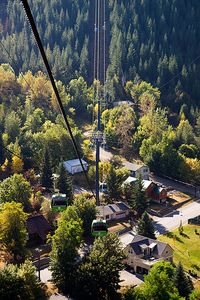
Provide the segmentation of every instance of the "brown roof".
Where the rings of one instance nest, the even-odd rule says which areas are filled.
[[[36,216],[31,216],[27,219],[26,224],[28,232],[29,235],[34,234],[38,234],[39,237],[43,240],[45,240],[47,235],[51,230],[52,229],[50,225],[46,219],[45,219],[43,215],[34,215]]]

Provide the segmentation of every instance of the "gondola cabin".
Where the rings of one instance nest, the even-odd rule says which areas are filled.
[[[52,211],[56,212],[60,212],[66,209],[67,205],[68,205],[67,200],[66,194],[56,194],[52,195],[51,203],[51,207]]]
[[[108,226],[106,220],[93,220],[91,228],[91,232],[94,237],[106,236],[108,232]]]

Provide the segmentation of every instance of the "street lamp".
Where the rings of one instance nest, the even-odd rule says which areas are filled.
[[[43,251],[41,249],[37,248],[35,250],[38,255],[38,278],[40,282],[40,266],[41,268],[40,263],[40,255],[41,257],[40,253]]]

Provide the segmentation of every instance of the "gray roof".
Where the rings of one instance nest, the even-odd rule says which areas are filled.
[[[108,215],[118,212],[125,212],[131,208],[126,204],[123,202],[118,202],[114,204],[109,204],[104,206],[100,206],[98,207],[99,213],[104,215]]]
[[[123,166],[129,170],[132,171],[136,171],[140,169],[142,168],[140,167],[148,167],[146,165],[142,164],[133,163],[129,162],[125,161],[127,162],[123,162]]]
[[[153,249],[152,254],[157,254],[155,255],[161,256],[163,252],[167,245],[167,243],[159,242],[161,241],[156,240],[146,237],[138,235],[135,235],[131,243],[130,242],[130,247],[132,248],[136,255],[138,255],[142,254],[142,249],[140,248],[144,248],[144,245],[150,246],[151,249]]]
[[[72,166],[70,167],[80,166],[81,165],[79,159],[72,159],[74,160],[70,160],[64,161],[64,165],[67,165],[65,164]],[[88,165],[88,163],[82,159],[81,160],[83,164],[84,165]]]

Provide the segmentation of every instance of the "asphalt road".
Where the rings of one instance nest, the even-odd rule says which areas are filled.
[[[200,215],[200,198],[198,201],[188,204],[188,205],[177,210],[164,217],[161,218],[153,216],[151,217],[154,219],[155,223],[154,225],[157,232],[157,234],[162,234],[172,230],[179,227],[181,221],[183,225],[188,223],[188,218],[193,218]]]
[[[158,176],[154,174],[150,174],[150,180],[157,182],[161,184],[166,187],[172,187],[170,188],[187,194],[194,195],[195,197],[195,187],[192,186],[188,184],[188,185],[174,180],[168,179]]]
[[[113,156],[114,155],[110,152],[106,150],[101,147],[100,150],[100,160],[103,162],[109,161]]]

